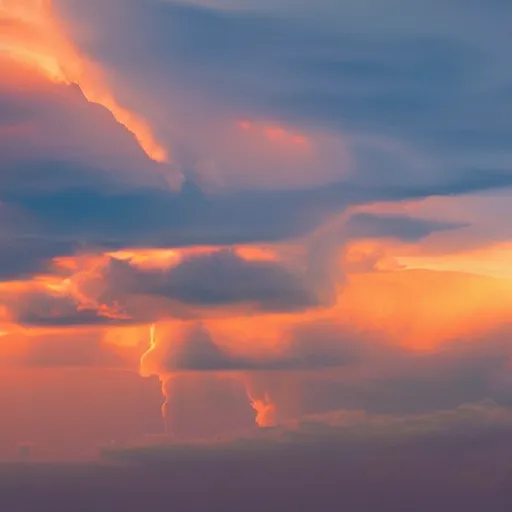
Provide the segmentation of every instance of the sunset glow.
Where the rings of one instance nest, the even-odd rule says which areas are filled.
[[[197,511],[362,511],[387,510],[491,512],[509,510],[509,439],[512,433],[512,234],[511,168],[510,8],[506,2],[439,2],[394,0],[293,2],[282,0],[0,0],[0,512]]]
[[[12,59],[19,60],[24,64],[34,67],[52,81],[68,84],[77,83],[89,101],[103,106],[109,110],[119,123],[125,126],[133,134],[148,157],[158,162],[166,162],[168,158],[167,150],[156,141],[147,123],[136,114],[120,105],[104,79],[100,68],[86,58],[73,44],[67,35],[64,23],[57,18],[52,0],[2,0],[0,7],[0,23],[8,29],[0,34],[0,52],[4,52]]]

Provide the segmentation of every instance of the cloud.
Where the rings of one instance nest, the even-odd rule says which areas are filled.
[[[355,411],[338,411],[329,418],[310,418],[300,425],[277,432],[266,431],[253,438],[231,439],[224,442],[168,445],[155,440],[144,443],[104,447],[101,452],[106,461],[114,460],[117,464],[77,463],[37,464],[30,466],[31,482],[44,481],[45,485],[31,485],[28,491],[20,493],[18,482],[26,481],[26,467],[6,465],[1,469],[10,483],[1,496],[0,503],[6,506],[17,504],[43,510],[73,507],[78,497],[82,509],[107,510],[113,501],[129,512],[146,507],[157,508],[171,501],[181,509],[206,509],[212,502],[225,510],[313,509],[323,511],[346,508],[352,510],[375,510],[383,506],[395,509],[405,508],[425,512],[447,504],[471,512],[506,509],[510,498],[507,475],[510,467],[510,411],[487,403],[475,403],[450,411],[439,411],[423,416],[397,417],[373,416]]]
[[[168,162],[167,149],[158,143],[146,121],[125,105],[119,103],[116,92],[112,90],[103,70],[94,62],[85,56],[69,37],[69,27],[56,11],[54,1],[42,2],[36,0],[23,0],[15,2],[10,2],[4,5],[0,14],[2,23],[7,29],[3,33],[2,46],[7,57],[31,69],[33,73],[53,83],[60,84],[78,83],[88,101],[100,105],[109,111],[116,121],[132,134],[140,148],[151,160],[158,162]]]
[[[197,379],[205,389],[216,375],[243,382],[233,395],[224,381],[209,396],[208,413],[214,419],[220,394],[237,397],[246,418],[268,407],[271,422],[309,416],[308,420],[287,431],[275,442],[286,449],[333,442],[359,447],[359,433],[369,445],[386,430],[403,437],[441,423],[447,438],[463,432],[462,421],[478,430],[492,416],[491,424],[506,419],[481,406],[455,410],[446,425],[446,415],[431,412],[490,397],[510,404],[509,349],[510,281],[407,268],[435,268],[427,257],[507,238],[506,216],[512,178],[509,58],[504,49],[511,45],[504,7],[495,2],[484,11],[476,0],[461,8],[458,0],[431,5],[425,0],[346,1],[320,0],[318,5],[286,0],[196,1],[59,1],[44,3],[28,0],[19,4],[22,19],[0,13],[8,33],[0,38],[11,54],[1,56],[0,113],[0,336],[4,359],[33,367],[125,367],[124,355],[134,358],[152,323],[156,324],[143,375],[157,375],[165,398],[173,397],[183,410],[191,404],[183,397],[192,389],[193,404],[201,400],[197,389],[171,379]],[[486,267],[503,276],[503,264],[482,249],[468,268],[456,259],[457,270]],[[355,408],[367,411],[352,432],[341,425],[333,410]],[[153,255],[141,266],[136,257],[162,248],[176,256],[160,266]],[[114,349],[98,341],[118,328],[125,336]],[[262,251],[268,243],[271,258],[244,257],[244,253]],[[428,415],[421,418],[389,418],[413,413]],[[31,57],[20,61],[19,48],[29,51]],[[184,433],[193,413],[179,424]]]
[[[448,231],[466,227],[464,224],[434,221],[430,220],[416,218],[400,215],[379,215],[368,213],[358,213],[351,216],[347,222],[347,236],[354,238],[383,238],[390,237],[412,242],[417,241],[433,233],[441,231]]]
[[[2,210],[11,214],[2,216],[0,231],[8,233],[7,252],[22,253],[27,262],[7,262],[3,267],[4,276],[17,277],[39,271],[51,257],[66,254],[79,243],[86,247],[120,248],[128,246],[169,246],[197,244],[227,244],[249,242],[276,241],[304,235],[318,227],[332,215],[354,204],[422,198],[434,195],[452,195],[510,186],[511,176],[503,170],[490,168],[481,170],[461,169],[444,176],[418,176],[414,173],[376,181],[372,168],[382,167],[384,160],[372,161],[362,170],[330,174],[328,185],[313,181],[299,187],[285,181],[278,189],[228,190],[213,194],[203,192],[194,182],[202,179],[198,169],[191,171],[190,180],[180,192],[168,190],[166,170],[146,157],[131,134],[119,124],[105,108],[88,102],[78,87],[47,83],[40,78],[35,79],[21,66],[10,63],[14,76],[1,89],[3,125],[8,135],[0,140],[5,146],[1,162]],[[338,168],[340,155],[324,160],[322,140],[319,149],[312,157],[306,175],[320,163],[330,169]],[[257,155],[262,154],[259,148],[253,163],[256,167],[279,168],[288,165],[280,160],[258,162]],[[42,249],[27,241],[37,231]],[[22,81],[30,79],[26,88],[16,87],[16,76]],[[237,173],[243,166],[236,156],[234,169]],[[229,150],[223,158],[231,159]]]
[[[174,324],[171,329],[163,329],[157,337],[156,348],[148,354],[149,362],[155,373],[162,375],[184,372],[252,372],[258,373],[273,372],[320,372],[325,369],[354,367],[360,364],[366,365],[379,361],[383,364],[404,357],[404,351],[384,344],[378,345],[369,337],[362,336],[348,326],[342,326],[322,321],[300,324],[294,327],[283,328],[279,347],[274,347],[271,353],[256,355],[240,350],[246,340],[236,339],[231,347],[206,321],[189,321]]]
[[[28,303],[22,306],[17,313],[16,320],[21,325],[29,327],[55,327],[78,326],[103,325],[114,325],[131,323],[129,317],[117,316],[111,316],[101,309],[77,309],[78,305],[70,298],[55,298],[48,295],[41,295],[38,300],[33,297],[29,299]]]
[[[359,409],[378,414],[424,414],[436,409],[451,409],[470,401],[478,401],[492,398],[502,405],[510,404],[511,391],[508,367],[510,363],[510,351],[506,341],[511,329],[503,329],[499,332],[488,333],[480,338],[466,341],[459,339],[427,354],[415,353],[408,350],[380,350],[385,359],[379,359],[380,355],[375,346],[367,348],[366,358],[360,357],[350,368],[360,368],[360,374],[344,374],[340,372],[326,380],[318,374],[305,380],[301,397],[304,412],[323,414],[340,407]],[[285,408],[286,402],[281,398],[276,407]],[[280,388],[269,385],[269,394]]]
[[[255,497],[250,500],[249,509],[293,506],[298,509],[305,505],[319,510],[346,507],[356,510],[373,510],[383,505],[428,511],[438,504],[449,502],[467,510],[478,510],[484,507],[500,510],[502,501],[495,493],[508,473],[510,452],[508,446],[511,428],[510,410],[488,402],[466,404],[451,411],[435,411],[422,415],[397,416],[369,415],[359,411],[334,411],[329,415],[306,418],[298,424],[276,429],[266,429],[252,435],[210,443],[175,444],[155,441],[146,443],[106,447],[101,450],[103,457],[145,472],[161,471],[177,463],[183,472],[188,471],[196,476],[213,468],[223,468],[223,477],[231,473],[230,483],[237,482],[235,488],[247,491],[234,496],[230,491],[229,510],[246,505],[246,493],[263,485],[272,495],[255,492]],[[298,490],[296,481],[315,482]],[[345,492],[339,493],[340,480],[347,485]],[[372,493],[360,492],[366,486],[371,486]]]
[[[128,293],[154,295],[175,299],[186,304],[210,306],[218,306],[236,303],[254,303],[261,309],[275,310],[300,309],[316,305],[314,293],[309,290],[305,279],[291,273],[277,263],[248,261],[236,255],[234,251],[227,249],[185,258],[182,262],[166,271],[158,271],[138,270],[127,262],[111,259],[105,277],[113,288],[118,282],[122,292]]]
[[[51,83],[36,74],[29,68],[2,58],[1,65],[10,75],[10,80],[0,83],[0,108],[2,115],[0,145],[2,152],[0,180],[5,196],[15,193],[46,193],[87,186],[106,186],[113,188],[142,185],[164,186],[165,182],[159,165],[149,160],[138,146],[134,136],[118,123],[106,108],[88,101],[78,86]],[[141,173],[145,173],[145,179],[141,179]]]
[[[64,237],[56,222],[54,230],[45,224],[36,211],[21,203],[28,197],[39,198],[72,195],[78,190],[117,193],[122,190],[133,190],[142,185],[151,188],[169,188],[160,166],[149,160],[138,146],[132,134],[119,124],[105,108],[88,102],[77,86],[50,83],[28,68],[2,56],[0,64],[7,77],[0,82],[0,151],[2,155],[0,162],[0,186],[2,190],[0,209],[2,214],[0,222],[1,272],[3,277],[18,278],[42,271],[52,257],[59,255],[69,255],[81,241],[68,230]],[[82,215],[91,215],[91,211],[82,209]],[[87,207],[82,199],[81,208]],[[95,219],[90,218],[91,226]]]
[[[8,233],[0,239],[0,277],[8,279],[26,277],[46,271],[50,265],[52,258],[58,255],[64,256],[73,254],[76,249],[76,244],[71,241],[64,241],[41,238],[11,238]]]
[[[282,4],[284,16],[252,11],[236,12],[176,3],[123,3],[125,23],[106,41],[102,24],[118,14],[117,2],[82,4],[70,1],[57,5],[65,16],[61,21],[70,29],[78,19],[83,30],[69,31],[77,47],[106,69],[113,88],[137,111],[144,111],[156,132],[176,146],[175,159],[189,179],[181,193],[167,190],[168,168],[150,160],[132,135],[103,106],[89,102],[78,86],[49,82],[25,66],[3,59],[10,76],[1,85],[2,139],[2,208],[18,212],[14,222],[3,220],[0,230],[9,230],[12,250],[25,251],[17,240],[38,233],[40,237],[72,245],[78,241],[88,247],[165,246],[277,241],[307,234],[350,205],[381,201],[396,201],[440,195],[452,196],[511,186],[508,159],[455,155],[445,159],[447,134],[432,141],[424,130],[437,134],[454,119],[465,119],[465,133],[471,131],[468,120],[475,119],[480,142],[495,123],[480,122],[495,117],[487,102],[473,100],[472,75],[484,62],[474,42],[456,32],[451,38],[426,15],[428,30],[415,35],[403,22],[403,7],[389,1],[390,23],[401,28],[395,37],[374,27],[372,36],[360,19],[351,33],[292,16],[288,4]],[[33,252],[34,263],[12,271],[12,277],[42,268],[48,257]],[[304,150],[272,143],[272,133],[307,142]],[[394,227],[411,237],[442,226],[404,225]],[[357,20],[362,13],[352,3],[343,9],[332,5],[325,7]],[[387,228],[366,218],[359,229],[372,231]],[[508,122],[500,117],[500,127],[507,133]],[[248,117],[247,131],[236,124]],[[90,35],[87,44],[79,39],[84,32]],[[455,136],[463,137],[463,130],[453,127]],[[63,254],[57,244],[53,255]],[[478,104],[481,112],[470,112]],[[132,33],[142,34],[135,42]]]
[[[303,273],[293,272],[277,262],[249,261],[237,255],[234,249],[220,249],[197,255],[184,256],[180,262],[167,268],[141,268],[131,261],[118,259],[107,255],[99,256],[71,273],[53,264],[54,273],[39,282],[24,281],[14,292],[7,289],[0,294],[0,303],[4,303],[18,323],[28,326],[49,326],[119,324],[138,322],[153,322],[164,316],[168,318],[199,317],[201,308],[220,311],[238,307],[262,313],[298,311],[321,306],[313,285]],[[20,260],[15,260],[7,270],[11,276],[15,262],[20,265]],[[79,266],[80,256],[70,258]],[[42,269],[33,266],[32,271]]]
[[[326,232],[313,237],[308,243],[310,247],[303,256],[304,264],[298,268],[287,261],[262,261],[245,259],[238,254],[236,248],[219,248],[200,253],[181,256],[179,262],[166,268],[140,268],[129,259],[120,259],[110,256],[96,256],[99,262],[91,263],[73,276],[55,266],[52,257],[56,255],[71,254],[79,248],[41,239],[19,239],[3,253],[6,276],[21,276],[44,271],[61,272],[61,294],[56,294],[50,289],[24,295],[24,302],[17,310],[17,320],[27,325],[63,325],[136,321],[151,321],[157,319],[161,309],[151,315],[141,302],[147,298],[173,302],[174,313],[178,318],[188,308],[227,308],[234,305],[250,307],[253,312],[291,312],[326,306],[336,300],[337,289],[345,280],[343,271],[372,270],[383,256],[380,252],[368,255],[365,260],[370,266],[360,260],[348,259],[340,268],[339,251],[351,240],[358,238],[394,237],[408,242],[415,241],[438,231],[459,228],[457,224],[432,221],[405,216],[358,213],[351,215],[346,222],[339,222]],[[17,254],[23,246],[22,258]]]
[[[61,278],[54,283],[50,282],[46,284],[42,282],[36,283],[30,281],[20,282],[12,290],[8,287],[0,292],[0,301],[10,313],[11,320],[19,325],[27,327],[62,327],[132,323],[130,317],[123,313],[115,302],[111,304],[97,302],[93,297],[89,298],[72,288],[70,283]]]
[[[212,196],[204,195],[192,185],[179,193],[143,189],[119,192],[105,193],[89,187],[67,190],[63,192],[39,194],[20,192],[5,195],[5,205],[18,209],[32,219],[41,237],[56,238],[69,243],[79,241],[86,247],[113,249],[141,246],[167,247],[193,245],[229,245],[237,243],[278,241],[307,234],[319,226],[332,214],[343,210],[349,205],[371,202],[416,199],[436,195],[464,194],[480,190],[511,186],[512,178],[507,174],[484,172],[461,176],[455,180],[431,186],[357,186],[344,182],[310,190],[267,192],[243,192]],[[20,224],[9,229],[17,231],[18,238],[33,234],[34,226]]]
[[[104,457],[134,462],[159,462],[171,461],[173,457],[202,455],[206,456],[212,451],[221,456],[249,455],[256,446],[269,456],[274,451],[300,450],[312,445],[318,450],[323,446],[331,446],[333,450],[348,450],[353,453],[366,449],[370,451],[385,449],[409,448],[417,442],[419,447],[460,436],[468,442],[471,438],[508,432],[512,426],[511,412],[508,408],[499,406],[491,400],[465,404],[453,409],[433,411],[425,414],[409,415],[374,415],[356,410],[333,410],[326,414],[306,416],[300,420],[262,433],[215,443],[186,445],[160,444],[106,448],[102,451]]]
[[[509,74],[504,65],[506,56],[501,49],[510,39],[498,8],[488,9],[484,18],[474,9],[466,9],[462,15],[455,2],[439,5],[439,12],[432,13],[425,2],[416,2],[414,8],[401,1],[386,0],[382,5],[366,1],[366,10],[352,2],[341,5],[323,1],[324,9],[283,2],[266,10],[254,2],[245,2],[247,8],[218,9],[218,2],[200,6],[192,3],[123,4],[127,14],[125,24],[116,31],[115,42],[102,36],[117,12],[114,4],[91,3],[86,6],[71,1],[66,12],[76,20],[96,28],[96,41],[87,47],[113,71],[120,88],[130,76],[128,91],[157,118],[155,101],[138,93],[149,89],[158,98],[165,97],[170,119],[176,119],[187,139],[193,138],[191,122],[198,126],[213,117],[210,133],[218,129],[227,116],[239,115],[294,124],[311,130],[335,131],[348,146],[358,172],[377,180],[431,179],[477,167],[505,171],[511,167],[506,142],[512,128],[506,110]],[[190,141],[178,136],[177,159],[184,152],[189,162],[194,149]],[[196,100],[197,112],[182,109],[174,96]],[[145,36],[134,42],[130,36],[137,29]],[[375,22],[370,13],[380,12],[380,24]],[[206,146],[194,140],[195,150]],[[460,30],[461,25],[472,28],[465,31]],[[495,157],[498,146],[501,158]],[[220,156],[213,150],[212,159]]]

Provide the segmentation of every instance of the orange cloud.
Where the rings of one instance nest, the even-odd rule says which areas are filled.
[[[123,125],[133,134],[148,157],[157,162],[167,162],[169,158],[166,148],[157,141],[146,121],[130,110],[119,103],[104,77],[101,69],[81,53],[68,36],[66,24],[57,17],[52,0],[3,0],[0,6],[0,25],[2,29],[0,37],[0,52],[7,54],[10,58],[20,62],[38,71],[52,81],[66,84],[77,83],[90,102],[99,104],[107,108],[119,123]]]
[[[498,278],[512,279],[512,270],[510,264],[512,256],[512,244],[508,243],[497,243],[486,247],[456,252],[449,254],[428,255],[420,254],[406,254],[397,257],[397,262],[407,268],[414,269],[427,269],[439,271],[457,271],[482,275]]]
[[[251,406],[256,412],[256,416],[255,420],[256,424],[260,427],[270,427],[275,426],[277,422],[276,417],[276,404],[272,402],[267,392],[261,397],[257,398],[251,395],[251,394],[248,390],[248,398]]]
[[[306,148],[311,147],[311,140],[306,136],[302,134],[292,132],[279,125],[255,123],[250,121],[243,120],[238,122],[237,124],[242,130],[253,132],[257,138],[258,137],[265,139],[269,142],[275,144],[279,144],[287,146],[294,146]]]
[[[339,296],[337,305],[333,308],[333,312],[338,318],[356,325],[361,329],[381,333],[381,336],[412,350],[420,350],[433,348],[444,342],[448,342],[466,336],[472,337],[506,323],[512,307],[512,280],[502,280],[462,273],[421,270],[381,272],[351,276],[349,284]]]
[[[364,337],[367,333],[386,342],[412,350],[427,350],[461,337],[482,333],[506,322],[512,308],[512,280],[494,278],[459,272],[442,272],[427,269],[407,270],[400,255],[406,245],[362,240],[349,245],[338,265],[354,265],[369,256],[371,266],[358,266],[358,271],[349,273],[347,283],[338,288],[334,305],[297,312],[261,312],[242,305],[224,304],[206,309],[169,302],[156,308],[155,298],[145,296],[131,302],[129,311],[137,316],[141,311],[154,309],[152,319],[158,319],[161,336],[180,337],[180,326],[187,317],[193,322],[201,321],[214,343],[231,357],[258,360],[278,359],[289,347],[299,327],[319,323],[329,324],[340,333],[350,329]],[[16,318],[16,310],[34,295],[70,299],[69,303],[50,302],[56,316],[70,311],[71,303],[77,312],[90,310],[100,317],[121,322],[131,317],[116,301],[104,302],[103,295],[110,296],[102,270],[110,257],[125,259],[144,268],[173,270],[174,266],[190,255],[208,253],[219,249],[211,247],[168,249],[130,249],[102,255],[81,255],[53,260],[58,274],[37,275],[33,280],[0,283],[0,297],[4,310],[0,331],[7,331]],[[115,344],[127,347],[148,342],[148,327],[112,327],[112,339]],[[280,247],[239,246],[234,249],[239,256],[251,260],[273,261],[280,258]],[[483,251],[479,256],[483,262],[486,256]],[[145,318],[139,317],[138,324]]]
[[[379,344],[411,353],[440,350],[445,344],[478,337],[506,323],[512,309],[512,281],[460,273],[419,270],[385,271],[381,270],[351,274],[345,287],[339,290],[335,304],[331,307],[299,313],[249,314],[238,311],[229,305],[224,306],[217,316],[201,316],[200,324],[211,338],[213,345],[226,354],[226,361],[234,361],[233,372],[240,377],[239,382],[245,389],[248,407],[253,408],[255,421],[260,426],[273,426],[282,418],[300,416],[300,406],[289,405],[300,391],[288,388],[279,395],[280,385],[272,384],[273,375],[263,375],[257,362],[278,361],[302,357],[306,342],[306,356],[310,353],[319,354],[325,349],[327,341],[340,347],[352,343],[356,350],[376,350],[377,358]],[[182,338],[198,320],[183,321],[170,318],[171,311],[151,330],[149,324],[96,329],[56,327],[30,330],[31,341],[23,334],[9,334],[3,337],[5,357],[16,357],[20,362],[28,354],[36,354],[42,361],[49,360],[54,364],[81,361],[98,364],[115,355],[135,370],[135,358],[140,357],[140,376],[158,378],[162,395],[161,413],[166,431],[170,420],[172,429],[174,404],[169,398],[178,392],[171,380],[181,372],[163,364],[168,352],[183,343]],[[3,283],[0,292],[15,294],[23,300],[23,291],[45,289],[56,295],[74,293],[57,276],[39,276],[31,282]],[[59,260],[61,271],[66,268],[75,272],[85,265],[84,279],[105,256],[83,257],[81,263]],[[41,337],[48,338],[51,332],[58,333],[62,343],[50,350],[46,342],[36,340]],[[84,337],[90,331],[103,340],[101,345],[90,345]],[[206,357],[196,337],[192,342],[194,356]],[[0,331],[10,333],[9,307],[4,313],[7,324],[0,324]],[[73,340],[83,338],[83,343],[73,360]],[[309,329],[309,337],[300,345],[294,345],[304,329]],[[249,365],[236,368],[237,361],[248,362],[255,361],[254,371]],[[245,371],[256,375],[259,386]],[[332,352],[325,351],[323,361],[327,361]],[[68,349],[62,355],[56,352],[59,347]],[[64,338],[69,340],[69,346],[64,343]]]
[[[211,246],[195,246],[193,247],[181,247],[169,249],[161,248],[128,248],[121,250],[108,253],[106,255],[118,259],[128,261],[133,265],[141,269],[167,269],[175,266],[182,262],[185,258],[205,254],[210,254],[219,250],[219,247]],[[272,248],[247,245],[232,246],[232,249],[239,257],[247,261],[274,261],[278,260],[278,256]],[[62,258],[58,260],[60,265],[74,265],[71,262],[74,258]]]

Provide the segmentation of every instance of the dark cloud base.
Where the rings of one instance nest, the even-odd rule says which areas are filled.
[[[160,458],[159,463],[146,452],[138,455],[139,464],[6,464],[0,467],[0,504],[2,510],[41,512],[72,510],[77,512],[128,511],[158,511],[170,508],[184,512],[209,510],[238,511],[320,511],[347,510],[358,512],[381,510],[398,510],[422,512],[460,510],[467,512],[507,512],[512,505],[512,492],[509,484],[511,465],[510,428],[491,423],[474,429],[451,428],[441,433],[415,436],[389,443],[368,440],[346,443],[319,442],[274,446],[270,449],[244,449],[222,452],[200,449],[195,451],[185,448]]]

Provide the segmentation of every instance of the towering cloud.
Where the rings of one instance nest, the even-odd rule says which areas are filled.
[[[300,421],[302,416],[320,415],[325,426],[332,410],[363,409],[372,423],[377,412],[391,416],[432,411],[490,398],[504,404],[510,403],[509,339],[512,293],[510,255],[511,124],[508,7],[491,2],[483,16],[478,2],[451,0],[432,9],[426,0],[368,2],[319,0],[315,7],[304,2],[207,1],[71,0],[0,0],[0,405],[9,442],[16,447],[17,423],[31,424],[22,434],[47,452],[73,430],[74,414],[43,413],[70,407],[65,382],[96,412],[75,415],[92,438],[141,436],[141,432],[165,430],[169,439],[210,439],[228,432]],[[37,421],[2,411],[16,402],[30,404]],[[321,426],[307,423],[289,436],[319,433]],[[115,390],[116,405],[106,405],[105,381]],[[106,419],[101,429],[89,420],[96,415]],[[127,407],[127,421],[111,409]],[[267,429],[257,435],[271,436],[280,429]]]

